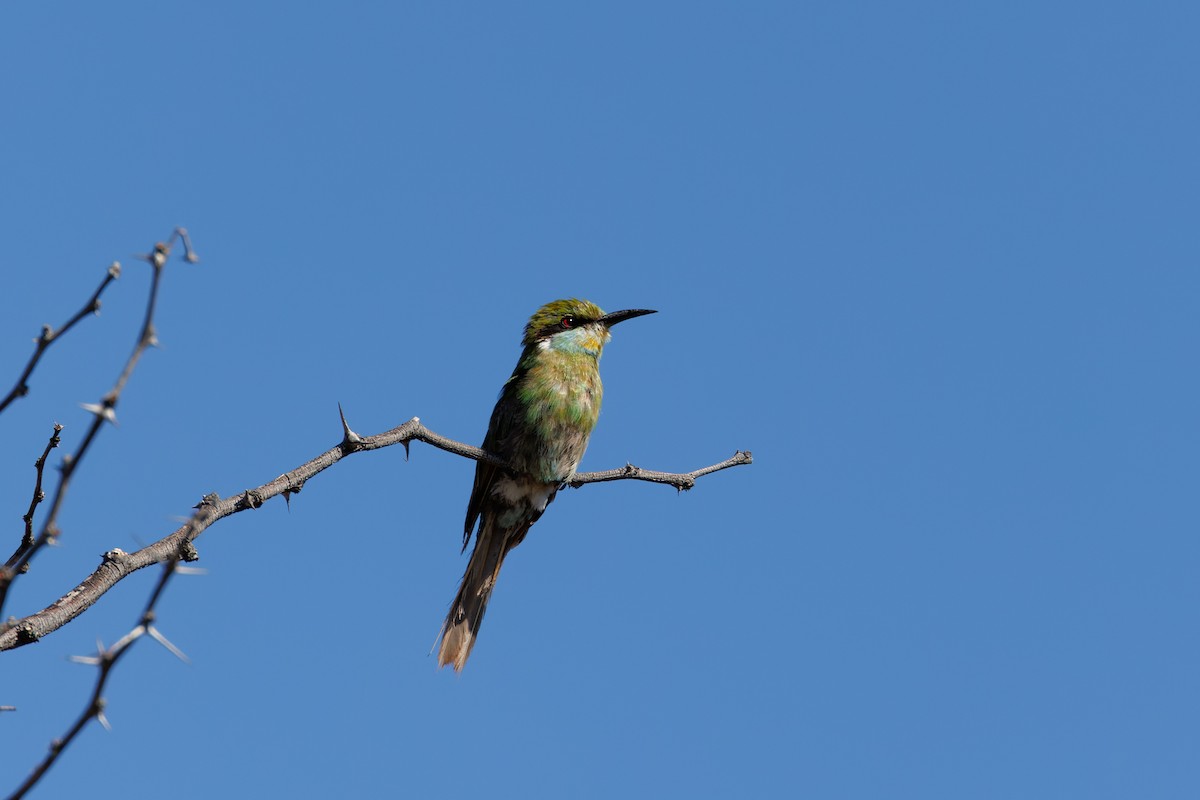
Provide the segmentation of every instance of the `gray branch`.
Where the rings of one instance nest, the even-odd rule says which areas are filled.
[[[104,712],[106,704],[102,693],[118,660],[143,636],[148,635],[186,662],[186,657],[166,639],[155,626],[155,607],[167,583],[176,572],[178,561],[172,560],[164,565],[163,571],[135,627],[110,647],[99,646],[96,656],[71,657],[78,663],[93,665],[98,668],[96,681],[90,698],[75,722],[62,737],[52,741],[43,760],[37,764],[23,783],[9,796],[9,800],[18,800],[23,797],[36,785],[64,751],[93,718],[108,728]],[[106,558],[116,555],[119,551],[104,554]]]
[[[93,414],[92,421],[77,450],[64,458],[55,493],[38,535],[31,538],[28,531],[17,549],[0,570],[0,610],[3,606],[15,579],[27,571],[30,561],[41,549],[55,540],[59,533],[57,522],[71,479],[105,423],[116,421],[115,409],[122,393],[145,350],[157,344],[154,323],[154,316],[163,269],[170,254],[172,245],[177,239],[182,241],[185,251],[184,259],[190,263],[198,261],[184,228],[177,228],[166,242],[157,243],[150,254],[140,257],[152,266],[152,276],[144,319],[133,350],[111,389],[95,404],[84,404],[83,408]],[[98,289],[86,311],[90,308],[98,308],[98,297],[107,282]],[[115,264],[109,271],[110,280],[119,275],[119,266]],[[64,331],[81,318],[84,312],[80,312],[64,329]]]
[[[57,331],[49,325],[44,325],[40,334],[35,340],[35,350],[10,392],[0,402],[0,412],[4,411],[14,400],[27,395],[30,389],[28,381],[47,349],[80,321],[90,314],[98,314],[101,306],[100,298],[107,286],[120,276],[120,263],[114,262],[107,269],[106,274],[99,286],[88,301],[63,325]]]
[[[70,622],[98,601],[106,592],[131,573],[151,565],[176,560],[192,561],[197,558],[193,543],[209,526],[230,515],[259,507],[272,498],[282,495],[286,498],[301,491],[308,480],[350,455],[401,444],[407,451],[410,441],[421,441],[443,450],[469,459],[487,461],[507,469],[504,461],[480,449],[442,436],[428,429],[416,418],[388,431],[372,436],[363,437],[352,431],[342,416],[343,439],[339,444],[292,470],[262,485],[225,498],[212,493],[203,499],[188,522],[167,536],[133,553],[111,552],[97,568],[74,589],[43,610],[6,624],[0,630],[0,652],[35,642]],[[753,463],[750,452],[739,451],[733,457],[723,462],[688,473],[678,474],[643,470],[632,466],[596,473],[579,473],[568,483],[573,486],[623,479],[645,480],[674,486],[682,490],[691,488],[698,477],[731,467]]]
[[[343,439],[338,445],[264,485],[224,499],[215,494],[204,497],[188,523],[156,542],[131,554],[115,548],[104,554],[102,563],[78,586],[42,611],[0,625],[0,652],[35,642],[64,626],[95,604],[107,591],[133,572],[157,563],[165,566],[135,627],[110,647],[99,646],[96,656],[72,657],[76,661],[97,666],[97,678],[87,704],[63,737],[52,742],[46,755],[9,798],[21,798],[34,787],[92,719],[107,727],[103,692],[117,661],[141,638],[148,635],[185,661],[186,657],[155,627],[155,607],[172,576],[190,570],[178,564],[199,558],[192,542],[212,524],[229,515],[254,508],[281,494],[287,502],[292,494],[299,493],[307,481],[350,454],[402,444],[408,454],[410,441],[419,440],[450,453],[515,471],[501,459],[481,449],[444,437],[426,428],[416,418],[381,434],[362,438],[350,428],[342,414]],[[44,466],[50,450],[58,445],[61,426],[56,424],[48,444],[35,465],[37,474],[32,501],[23,519],[26,527],[19,548],[0,569],[0,609],[15,578],[27,570],[32,557],[59,534],[56,522],[69,481],[105,422],[114,422],[117,402],[145,350],[157,343],[154,319],[161,273],[175,241],[183,243],[185,260],[193,264],[198,260],[185,229],[178,227],[166,243],[158,243],[150,254],[142,257],[154,270],[143,324],[134,348],[111,390],[96,404],[84,406],[94,417],[76,453],[65,457],[54,498],[38,536],[33,536],[33,514],[43,498],[42,483]],[[727,468],[752,463],[751,453],[739,451],[725,461],[687,473],[671,473],[647,470],[629,464],[619,469],[573,475],[565,484],[576,488],[591,483],[630,479],[669,484],[681,491],[691,489],[699,477]],[[116,263],[89,302],[57,332],[45,326],[35,352],[12,391],[0,403],[0,411],[28,391],[27,380],[48,346],[89,313],[97,311],[102,290],[120,273]],[[13,706],[0,706],[0,711],[13,711]]]

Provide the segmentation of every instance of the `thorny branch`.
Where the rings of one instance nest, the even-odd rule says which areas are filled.
[[[35,463],[36,479],[32,499],[23,520],[24,530],[20,545],[0,571],[0,607],[16,576],[28,570],[31,557],[58,534],[56,521],[70,478],[105,421],[115,422],[115,406],[145,348],[156,344],[153,321],[161,272],[169,256],[171,247],[177,240],[183,243],[185,261],[194,263],[198,261],[185,228],[177,228],[165,243],[156,244],[151,254],[140,257],[151,264],[153,274],[146,314],[133,351],[112,389],[95,405],[83,405],[95,417],[76,454],[65,457],[50,512],[37,538],[33,534],[33,520],[37,507],[44,499],[43,481],[45,464],[51,450],[58,446],[63,425],[57,423],[43,452]],[[74,657],[77,661],[97,665],[99,670],[92,696],[79,718],[63,738],[53,741],[47,755],[10,797],[21,798],[34,786],[92,718],[105,726],[103,690],[117,661],[138,638],[147,634],[178,656],[187,660],[153,625],[155,606],[169,578],[185,569],[177,567],[178,560],[170,560],[167,564],[135,628],[107,649],[99,645],[96,657]],[[0,413],[15,399],[27,395],[29,377],[50,345],[90,313],[99,313],[101,295],[107,286],[120,276],[120,265],[114,262],[109,268],[103,281],[84,307],[57,331],[46,325],[35,343],[35,351],[12,390],[0,403]],[[105,554],[105,559],[122,555],[118,549]],[[15,706],[3,705],[0,711],[14,711]]]
[[[89,722],[94,719],[106,728],[110,727],[104,713],[106,704],[103,695],[108,679],[118,660],[144,635],[148,635],[182,660],[187,661],[186,656],[180,651],[154,626],[156,605],[169,579],[177,573],[178,561],[172,560],[165,563],[162,573],[135,627],[118,641],[106,648],[98,644],[97,654],[93,656],[73,656],[74,662],[98,666],[97,678],[90,698],[83,711],[64,736],[52,741],[44,758],[32,771],[23,783],[9,796],[9,800],[17,800],[23,797],[42,777]],[[120,551],[112,551],[104,556],[109,557]]]
[[[213,523],[232,514],[257,507],[281,493],[286,501],[302,489],[306,481],[351,454],[403,444],[407,456],[410,441],[417,440],[454,454],[510,469],[502,459],[475,447],[442,436],[424,427],[417,418],[376,436],[361,437],[350,428],[342,414],[343,440],[336,446],[270,482],[225,499],[211,493],[202,500],[192,518],[175,532],[129,555],[117,548],[105,553],[101,565],[77,587],[41,612],[0,624],[0,652],[34,642],[81,615],[121,579],[138,570],[159,562],[165,566],[135,627],[110,647],[98,646],[96,656],[73,657],[74,661],[98,666],[97,680],[84,710],[62,738],[52,741],[47,754],[10,798],[23,798],[93,718],[108,729],[103,691],[118,660],[145,634],[186,662],[187,658],[155,626],[155,607],[172,576],[192,569],[178,565],[182,562],[199,559],[192,542]],[[51,449],[57,446],[62,425],[56,424],[49,443],[36,463],[37,475],[33,499],[24,520],[26,529],[19,548],[0,571],[0,607],[16,575],[27,570],[31,557],[58,534],[55,523],[69,479],[105,421],[115,422],[115,406],[144,350],[157,342],[153,322],[161,273],[176,239],[183,243],[185,260],[191,263],[198,261],[185,229],[178,227],[167,242],[157,244],[151,254],[141,257],[153,266],[152,283],[144,321],[134,350],[111,390],[96,405],[83,405],[95,417],[77,452],[65,458],[57,490],[48,516],[37,538],[32,535],[33,514],[44,496],[41,486],[45,461]],[[681,491],[691,489],[699,477],[727,468],[753,463],[749,451],[737,451],[730,459],[685,474],[645,470],[630,464],[615,470],[575,474],[566,484],[576,488],[589,483],[633,479],[672,485]],[[100,293],[120,272],[116,263],[90,302],[57,333],[45,328],[36,352],[11,394],[0,403],[0,410],[28,391],[27,380],[47,346],[88,313],[98,310]],[[13,706],[0,706],[0,711],[13,711]]]
[[[407,455],[410,442],[416,440],[470,459],[490,462],[507,469],[505,461],[479,448],[453,440],[429,430],[415,418],[379,435],[362,437],[351,429],[342,413],[343,439],[338,445],[262,486],[223,499],[214,493],[203,497],[190,521],[171,534],[129,555],[116,548],[104,554],[101,565],[72,591],[42,611],[0,627],[0,652],[32,643],[63,626],[96,603],[102,595],[129,574],[158,562],[166,565],[137,626],[109,648],[99,647],[96,657],[77,657],[73,660],[99,666],[99,674],[89,702],[65,736],[52,742],[47,755],[9,800],[17,800],[33,787],[88,722],[95,719],[107,728],[103,690],[114,665],[135,641],[146,633],[184,661],[188,659],[153,626],[155,605],[171,576],[187,568],[177,566],[179,562],[199,559],[192,542],[212,524],[231,514],[260,507],[268,500],[282,494],[286,501],[316,475],[352,454],[403,444]],[[627,479],[636,479],[672,485],[682,491],[693,487],[697,478],[726,468],[753,463],[749,451],[738,451],[730,459],[684,474],[644,470],[632,465],[608,471],[576,474],[567,484],[577,487],[590,483]]]
[[[48,325],[44,325],[40,334],[35,340],[35,350],[17,381],[6,397],[0,401],[0,412],[2,412],[16,399],[27,395],[30,389],[28,381],[47,349],[86,316],[93,314],[98,314],[101,306],[100,297],[109,284],[120,276],[120,263],[114,262],[107,269],[105,277],[91,297],[78,312],[57,330]]]
[[[332,466],[346,456],[400,444],[407,448],[412,440],[422,441],[443,450],[475,460],[482,460],[506,467],[502,460],[480,449],[442,436],[428,429],[416,418],[381,434],[363,437],[351,430],[343,418],[343,440],[337,445],[296,468],[261,486],[224,498],[211,494],[203,498],[192,518],[174,532],[139,550],[128,554],[115,551],[73,590],[43,610],[0,627],[0,652],[32,643],[60,628],[85,611],[120,580],[140,569],[177,558],[189,561],[197,559],[192,542],[214,523],[235,513],[260,507],[269,499],[281,495],[287,498],[300,491],[309,479]],[[698,477],[723,469],[753,463],[750,452],[739,451],[730,459],[694,472],[681,474],[645,471],[631,466],[606,472],[577,474],[570,485],[625,479],[637,479],[669,484],[681,489],[689,489]]]
[[[157,344],[153,320],[163,268],[169,256],[172,244],[178,239],[182,242],[185,249],[184,259],[194,264],[198,260],[184,228],[177,228],[166,242],[157,243],[151,254],[140,257],[152,266],[152,276],[145,316],[135,346],[113,386],[97,404],[84,404],[83,408],[93,414],[93,419],[77,450],[64,458],[54,496],[37,537],[24,537],[21,544],[0,570],[0,610],[2,610],[10,588],[17,576],[27,571],[30,560],[41,548],[54,541],[59,532],[57,521],[71,479],[105,422],[116,422],[115,409],[121,394],[146,348]]]

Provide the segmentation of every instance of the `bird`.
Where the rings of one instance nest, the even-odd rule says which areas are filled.
[[[522,541],[561,488],[576,472],[599,416],[603,390],[597,363],[616,323],[657,312],[646,309],[629,309],[606,314],[591,301],[564,298],[543,305],[532,315],[524,329],[522,354],[510,378],[505,382],[491,416],[482,449],[507,464],[508,469],[488,461],[477,461],[473,487],[467,507],[462,548],[464,553],[474,532],[475,544],[459,588],[440,632],[438,668],[451,665],[460,673],[471,653],[505,556]]]

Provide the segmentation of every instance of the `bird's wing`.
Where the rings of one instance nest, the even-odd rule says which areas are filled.
[[[517,385],[525,370],[519,365],[517,369],[504,385],[493,411],[482,448],[489,453],[503,457],[508,448],[504,447],[504,442],[512,432],[514,419],[517,412]],[[465,551],[483,507],[484,498],[490,493],[493,483],[503,470],[491,463],[478,461],[473,488],[467,508],[464,530],[463,549]]]

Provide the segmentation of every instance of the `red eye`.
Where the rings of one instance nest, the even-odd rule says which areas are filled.
[[[576,321],[573,316],[568,315],[563,317],[560,321],[561,328],[568,329],[575,327]]]

